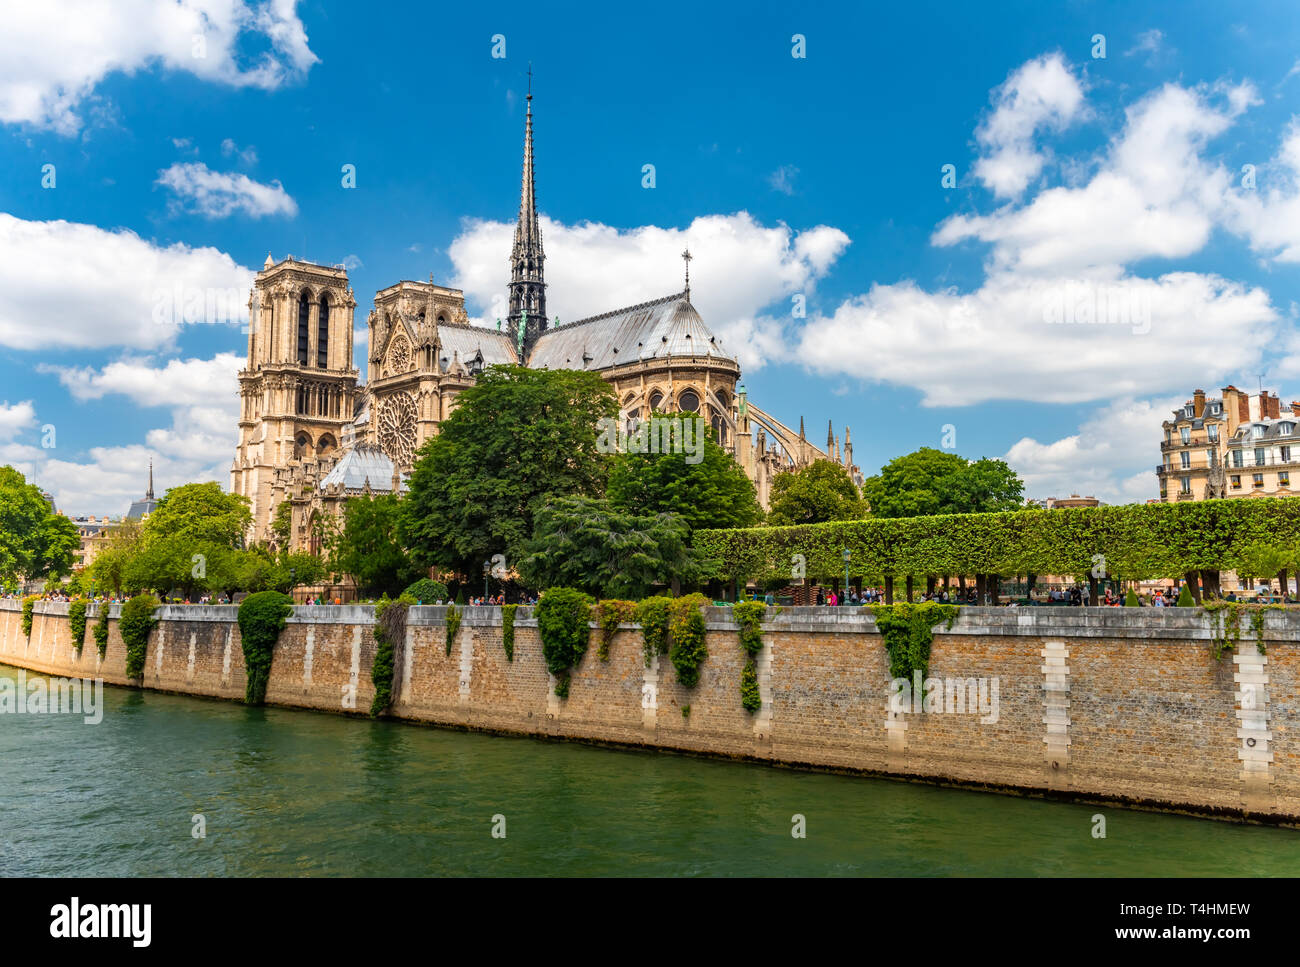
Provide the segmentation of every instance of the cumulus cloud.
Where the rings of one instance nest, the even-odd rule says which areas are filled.
[[[297,0],[116,0],[111,4],[66,0],[42,0],[38,3],[7,3],[0,6],[0,121],[48,127],[68,136],[83,124],[78,110],[105,77],[114,72],[129,74],[156,66],[195,75],[204,80],[233,86],[272,89],[303,76],[318,59],[309,48],[305,29],[296,12]],[[262,50],[259,54],[246,54],[251,47]]]
[[[175,194],[176,208],[216,218],[241,213],[256,218],[272,215],[295,216],[298,210],[297,205],[277,180],[268,185],[257,182],[242,174],[214,172],[201,162],[175,163],[159,173],[157,183],[171,189]]]
[[[1080,115],[1085,105],[1083,87],[1059,53],[1046,55],[1020,66],[992,95],[994,109],[975,132],[982,154],[974,166],[975,176],[998,197],[1018,197],[1042,170],[1048,156],[1035,145],[1034,134],[1043,128],[1063,129]]]
[[[118,346],[148,351],[173,345],[180,325],[185,322],[238,323],[247,321],[246,303],[254,272],[237,264],[230,256],[211,247],[193,248],[180,243],[162,247],[127,230],[110,231],[94,226],[63,221],[26,221],[0,211],[0,345],[22,350]]]
[[[1100,408],[1070,435],[1044,444],[1031,437],[1021,438],[1002,457],[1025,480],[1027,496],[1040,498],[1078,494],[1095,496],[1108,503],[1143,502],[1158,496],[1159,488],[1154,468],[1159,459],[1160,425],[1181,402],[1183,398],[1171,396],[1155,399],[1120,398]]]
[[[77,402],[89,403],[113,394],[125,397],[138,406],[170,409],[170,424],[148,430],[142,444],[90,448],[82,459],[64,458],[61,446],[44,450],[17,438],[8,448],[0,447],[0,460],[10,460],[31,479],[52,492],[60,508],[69,513],[120,514],[144,491],[149,460],[153,460],[157,491],[188,482],[215,480],[226,486],[237,434],[238,394],[236,375],[244,360],[235,353],[223,353],[211,359],[171,359],[164,362],[150,357],[121,359],[99,369],[41,366],[42,371],[55,373]],[[0,407],[0,442],[3,438],[4,409]],[[35,423],[34,412],[25,427]]]
[[[541,216],[547,254],[548,312],[563,323],[657,298],[681,290],[683,283],[683,249],[691,249],[691,297],[706,323],[748,370],[762,366],[764,350],[784,345],[784,330],[794,295],[808,296],[850,242],[846,233],[825,224],[797,232],[784,224],[763,227],[746,212],[698,217],[685,229],[645,226],[624,230],[589,221],[570,226]],[[455,268],[452,284],[465,290],[467,299],[483,314],[479,321],[487,323],[506,314],[506,276],[503,253],[509,253],[514,225],[500,222],[467,220],[448,250]]]
[[[0,403],[0,441],[10,441],[21,431],[34,425],[36,421],[34,404],[29,400],[11,404],[6,400]]]
[[[1277,262],[1300,263],[1300,117],[1293,117],[1284,135],[1277,155],[1262,170],[1254,172],[1254,185],[1241,184],[1246,177],[1245,172],[1228,198],[1227,223],[1233,230],[1247,239],[1253,251],[1263,254]]]

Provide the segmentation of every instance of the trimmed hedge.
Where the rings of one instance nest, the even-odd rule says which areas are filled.
[[[1100,565],[1107,575],[1138,579],[1180,576],[1191,570],[1242,569],[1252,544],[1276,547],[1300,555],[1300,500],[1292,498],[1261,498],[1062,509],[849,521],[797,526],[695,531],[692,544],[700,553],[707,577],[725,580],[790,577],[798,562],[791,558],[801,554],[808,578],[822,580],[845,576],[844,549],[850,550],[849,576],[877,581],[884,577],[970,574],[1087,574]]]
[[[444,583],[425,578],[413,583],[405,589],[401,596],[411,598],[413,604],[428,605],[439,601],[446,602],[449,597],[448,589]]]

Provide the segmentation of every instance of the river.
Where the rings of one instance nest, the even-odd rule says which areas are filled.
[[[106,687],[102,723],[91,725],[74,715],[0,714],[0,758],[5,770],[0,815],[0,874],[11,876],[844,875],[905,876],[1293,876],[1300,872],[1300,831],[1246,826],[1193,818],[999,795],[881,779],[821,774],[648,751],[629,751],[518,737],[496,736]],[[1093,815],[1105,816],[1106,838],[1093,838]],[[792,837],[795,814],[803,816],[806,838]],[[16,678],[18,670],[0,665],[0,678]]]

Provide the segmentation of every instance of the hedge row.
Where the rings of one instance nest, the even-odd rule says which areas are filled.
[[[1259,498],[1085,508],[848,521],[798,526],[696,531],[693,541],[710,577],[725,580],[800,576],[799,567],[812,579],[845,575],[844,549],[850,550],[849,576],[878,581],[886,577],[973,574],[1086,574],[1100,568],[1106,574],[1138,579],[1170,577],[1194,570],[1239,570],[1262,545],[1288,554],[1291,568],[1300,566],[1300,498]]]

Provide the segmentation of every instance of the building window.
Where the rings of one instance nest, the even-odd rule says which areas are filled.
[[[1278,473],[1278,485],[1281,487],[1289,487],[1289,471],[1282,471]]]
[[[1254,449],[1255,461],[1255,465],[1260,466],[1265,465],[1266,461],[1266,448],[1258,447]]]
[[[1296,424],[1285,422],[1279,425],[1280,432],[1285,435],[1290,435],[1293,431]]]
[[[1190,442],[1190,427],[1186,426],[1180,427],[1181,440],[1184,445]]]
[[[1244,465],[1243,451],[1239,449],[1232,451],[1232,466],[1239,468]]]
[[[298,352],[297,357],[299,365],[308,365],[309,317],[309,310],[310,306],[308,295],[305,291],[300,295],[299,306],[298,333]]]
[[[1190,458],[1190,453],[1187,451],[1182,451],[1180,454],[1181,469],[1189,469],[1191,465]]]
[[[663,400],[663,395],[657,391],[651,394],[649,401],[651,411],[660,411]]]
[[[1259,424],[1253,425],[1253,434],[1254,438],[1259,439],[1263,437],[1265,432],[1265,427]]]
[[[1206,467],[1212,467],[1216,465],[1217,461],[1216,451],[1212,449],[1205,450],[1206,453]]]
[[[1257,474],[1253,474],[1253,487],[1258,488],[1263,488],[1263,474],[1255,473]]]
[[[1219,437],[1219,429],[1218,424],[1208,424],[1206,428],[1209,442],[1217,442]]]
[[[1291,462],[1291,447],[1288,445],[1284,445],[1280,447],[1280,458],[1281,462]]]
[[[1186,476],[1180,477],[1181,485],[1181,492],[1184,494],[1191,494],[1191,488],[1190,477]]]
[[[1241,475],[1234,475],[1230,478],[1232,489],[1241,489]]]
[[[322,295],[319,304],[317,364],[321,368],[328,368],[329,319],[329,308],[327,296]]]
[[[698,411],[700,402],[698,394],[691,390],[687,390],[680,395],[678,403],[679,409],[683,412],[694,412]]]

